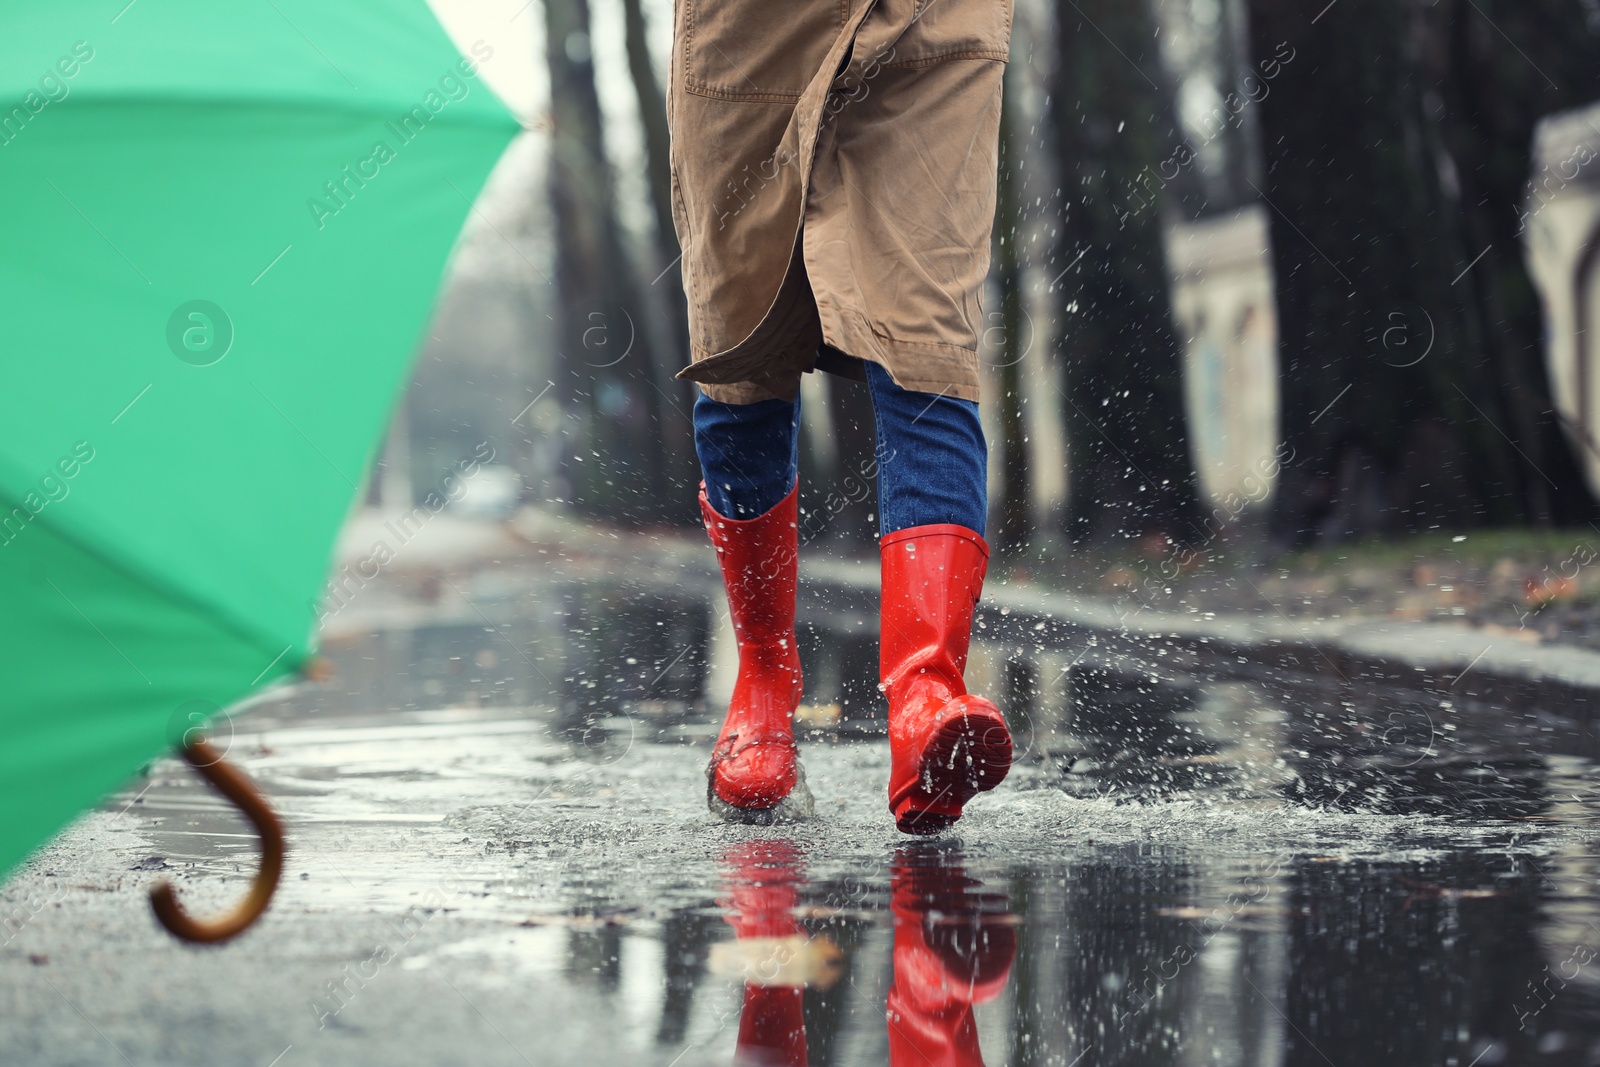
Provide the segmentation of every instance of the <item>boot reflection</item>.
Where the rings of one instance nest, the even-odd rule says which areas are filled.
[[[803,854],[793,842],[781,839],[743,842],[722,857],[728,893],[721,901],[739,940],[713,946],[711,964],[714,973],[744,977],[745,987],[734,1062],[742,1067],[805,1067],[808,1058],[802,1009],[804,988],[819,963],[818,952],[793,914],[798,902]]]
[[[1017,946],[1015,925],[1004,894],[980,892],[981,882],[966,875],[958,854],[919,850],[899,850],[892,869],[891,904],[894,925],[893,980],[886,1002],[891,1067],[984,1067],[972,1005],[998,997],[1008,981]]]

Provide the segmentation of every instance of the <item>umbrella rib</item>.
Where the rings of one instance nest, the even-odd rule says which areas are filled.
[[[283,635],[259,628],[228,607],[200,595],[194,590],[171,580],[171,575],[154,574],[144,561],[115,550],[98,539],[85,536],[85,531],[57,525],[46,512],[35,520],[58,538],[107,565],[126,574],[148,589],[219,626],[237,639],[265,653],[277,648]],[[0,492],[0,503],[7,498]]]
[[[127,656],[125,652],[110,639],[60,588],[54,581],[47,576],[43,576],[45,580],[102,638],[111,647],[149,684],[153,684],[147,675]]]
[[[147,588],[222,628],[239,640],[265,653],[277,649],[284,636],[280,633],[259,627],[254,619],[242,616],[227,605],[213,600],[166,575],[153,572],[144,560],[121,551],[97,537],[87,535],[88,531],[58,524],[52,520],[50,511],[35,519],[39,525],[49,529],[51,534],[114,569],[126,574]],[[10,498],[0,490],[0,504]]]

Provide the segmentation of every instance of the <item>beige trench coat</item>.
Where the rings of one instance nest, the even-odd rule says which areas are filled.
[[[797,395],[800,374],[818,367],[850,374],[851,357],[879,362],[903,388],[977,400],[981,304],[994,213],[1001,86],[1010,35],[1012,0],[675,0],[674,45],[668,97],[675,225],[682,248],[693,361],[678,377],[696,380],[715,399],[736,404]]]

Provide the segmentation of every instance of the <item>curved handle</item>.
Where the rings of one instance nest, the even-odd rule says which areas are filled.
[[[252,824],[261,837],[262,853],[259,869],[247,896],[235,910],[220,918],[208,921],[196,920],[184,911],[170,882],[163,882],[150,889],[151,906],[161,924],[178,939],[195,943],[219,943],[233,938],[254,924],[267,908],[281,878],[286,846],[281,821],[254,784],[240,771],[224,761],[222,755],[203,738],[196,736],[181,748],[182,757],[215,789],[234,804]]]

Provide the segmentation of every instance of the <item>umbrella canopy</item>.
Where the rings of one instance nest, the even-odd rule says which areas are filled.
[[[313,654],[316,609],[337,532],[365,479],[431,308],[444,264],[482,183],[519,126],[478,76],[494,51],[481,43],[459,53],[422,0],[59,2],[0,12],[0,646],[0,874],[178,738],[199,709],[219,709],[303,667]]]

